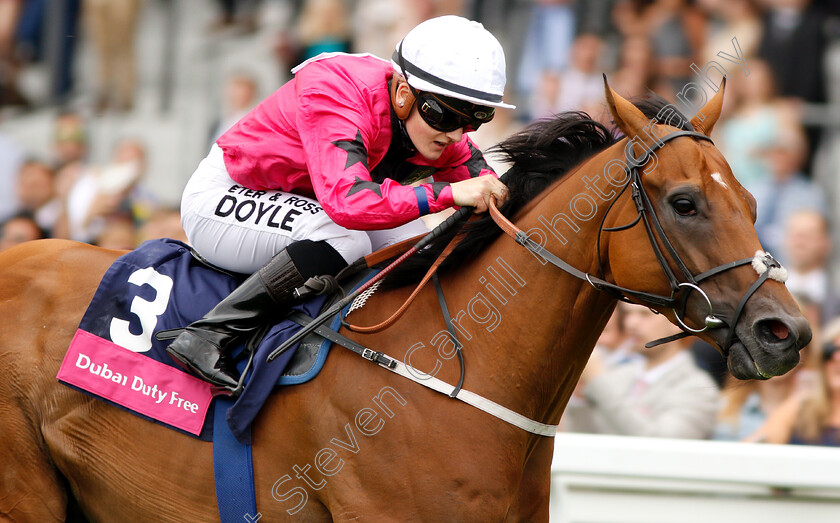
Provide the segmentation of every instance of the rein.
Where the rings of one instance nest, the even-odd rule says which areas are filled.
[[[506,218],[491,201],[489,212],[493,219],[504,232],[525,248],[576,278],[587,281],[596,290],[606,292],[623,301],[630,302],[632,297],[647,307],[672,308],[682,333],[647,343],[647,348],[709,330],[729,327],[722,349],[725,358],[735,336],[736,326],[747,301],[768,278],[784,282],[781,265],[768,253],[758,250],[753,257],[741,259],[720,265],[695,276],[688,268],[667,237],[641,180],[641,171],[653,155],[654,150],[662,148],[669,141],[679,137],[689,137],[714,143],[707,135],[691,131],[678,131],[658,139],[652,148],[646,149],[638,158],[634,155],[631,141],[625,147],[625,154],[630,173],[628,182],[610,205],[602,220],[598,235],[598,260],[601,278],[577,269],[544,248]],[[630,229],[639,223],[643,223],[651,246],[671,288],[671,296],[660,295],[618,286],[603,279],[604,274],[600,248],[600,236],[603,231],[611,232]],[[700,283],[709,278],[734,268],[751,263],[759,276],[742,297],[729,324],[715,313],[713,304],[707,294],[700,288]],[[603,228],[607,216],[615,203],[629,186],[638,216],[628,225],[611,228]],[[685,306],[691,291],[698,291],[708,306],[709,312],[701,329],[690,328],[684,321]],[[666,251],[686,281],[681,282],[676,276],[658,242],[663,244]]]
[[[429,280],[435,275],[438,268],[457,246],[466,235],[466,229],[461,229],[450,241],[428,270],[411,294],[392,316],[376,325],[368,326],[362,326],[343,322],[343,325],[351,331],[362,333],[374,333],[385,329],[391,325],[401,317]]]

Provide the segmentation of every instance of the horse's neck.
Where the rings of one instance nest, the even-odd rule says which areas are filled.
[[[449,278],[447,284],[457,287],[462,296],[472,297],[463,319],[473,319],[474,332],[463,331],[474,338],[464,343],[469,388],[480,394],[484,393],[511,408],[540,421],[557,423],[589,355],[611,312],[615,299],[594,289],[585,281],[580,280],[543,261],[504,235],[497,240],[478,257]],[[516,225],[554,254],[578,269],[595,274],[599,273],[596,249],[599,225],[609,203],[604,197],[610,192],[603,182],[579,169],[560,182],[516,219]]]

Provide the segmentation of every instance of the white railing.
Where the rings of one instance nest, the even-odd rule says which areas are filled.
[[[578,434],[557,434],[552,465],[551,523],[736,523],[799,523],[840,522],[840,449],[811,446],[774,445]]]

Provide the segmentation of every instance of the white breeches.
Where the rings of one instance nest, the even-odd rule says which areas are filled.
[[[326,241],[349,263],[378,249],[429,231],[421,218],[394,229],[375,231],[350,230],[333,223],[315,199],[281,191],[258,191],[247,189],[232,180],[225,169],[222,150],[214,143],[209,154],[200,164],[186,185],[181,202],[181,221],[189,241],[199,254],[215,265],[227,270],[248,274],[253,273],[290,244],[298,240]]]

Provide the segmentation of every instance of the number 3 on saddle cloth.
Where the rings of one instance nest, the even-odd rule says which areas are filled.
[[[212,399],[209,384],[183,371],[165,351],[171,340],[156,340],[154,334],[165,330],[181,328],[200,318],[239,284],[236,279],[209,267],[194,257],[189,247],[175,239],[148,240],[137,249],[118,258],[105,273],[73,339],[57,376],[62,383],[116,405],[140,416],[207,440],[212,440],[212,420],[206,415]],[[257,347],[252,369],[247,377],[244,390],[227,413],[227,422],[233,434],[242,443],[250,442],[250,424],[273,388],[278,385],[303,383],[315,376],[323,365],[330,343],[325,341],[316,348],[307,347],[306,351],[293,347],[268,364],[266,356],[301,328],[289,319],[270,327]],[[311,317],[317,316],[328,297],[318,296],[294,308]],[[234,351],[239,371],[244,372],[246,362],[243,355],[246,339]]]

